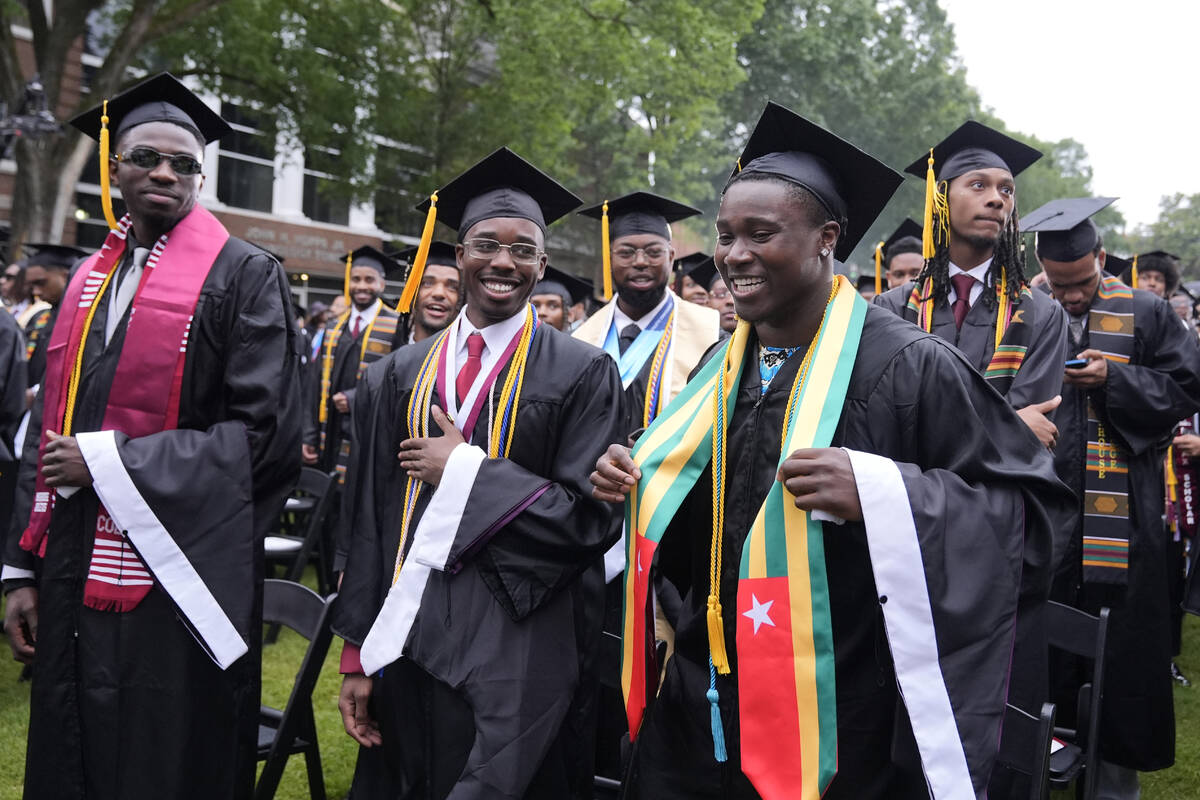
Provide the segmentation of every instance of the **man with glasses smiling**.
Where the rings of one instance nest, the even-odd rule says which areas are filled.
[[[298,372],[300,347],[284,273],[272,256],[232,236],[198,201],[203,147],[231,129],[179,81],[163,72],[71,121],[74,126],[101,143],[102,177],[119,187],[129,213],[117,223],[105,185],[102,197],[111,230],[102,248],[77,269],[62,298],[49,347],[43,384],[26,435],[14,521],[5,552],[6,629],[15,658],[35,662],[24,793],[29,798],[249,797],[255,776],[259,704],[263,541],[297,475],[300,449]]]

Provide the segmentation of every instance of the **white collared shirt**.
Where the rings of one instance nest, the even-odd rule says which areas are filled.
[[[360,333],[364,333],[366,329],[376,317],[382,305],[382,301],[378,298],[373,304],[366,309],[360,311],[356,306],[352,307],[351,313],[343,329],[344,332],[348,334],[355,330],[355,319],[360,320],[359,325],[359,329]]]
[[[990,258],[970,270],[964,270],[951,262],[949,266],[949,276],[951,277],[964,272],[972,276],[977,281],[973,284],[968,300],[969,306],[973,306],[983,292],[987,273],[994,259]],[[957,294],[951,282],[948,298],[949,303],[953,304],[957,298]]]
[[[466,306],[459,316],[459,322],[457,334],[455,363],[460,370],[468,358],[467,339],[470,334],[477,331],[483,336],[485,345],[481,358],[481,367],[474,383],[484,381],[508,345],[525,323],[527,308],[523,305],[519,312],[511,317],[483,328],[478,328],[468,319]],[[448,385],[454,386],[452,378]]]
[[[633,320],[621,310],[619,303],[614,303],[613,312],[613,323],[618,333],[631,323],[637,324],[644,332],[657,313],[669,302],[671,292],[668,288],[664,293],[662,300],[650,311],[637,320]]]

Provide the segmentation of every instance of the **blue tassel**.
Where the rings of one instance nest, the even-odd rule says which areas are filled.
[[[710,657],[709,661],[710,675],[710,686],[706,695],[710,703],[711,723],[714,747],[714,759],[721,764],[727,761],[727,754],[723,730],[723,725],[719,705],[719,696],[716,686],[716,672]]]

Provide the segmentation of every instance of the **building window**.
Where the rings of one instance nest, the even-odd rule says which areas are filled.
[[[424,155],[411,148],[381,146],[377,149],[375,164],[378,189],[375,195],[375,221],[377,227],[396,235],[419,236],[424,224],[425,215],[415,209],[416,205],[429,196],[421,192],[427,183],[427,163]]]
[[[76,245],[88,249],[99,249],[105,240],[109,231],[102,207],[100,195],[81,192],[75,194],[76,214]],[[119,219],[125,214],[124,203],[118,198],[113,197],[113,209],[115,217]]]
[[[338,152],[327,148],[311,147],[305,149],[305,161],[302,211],[310,220],[343,225],[347,225],[349,221],[349,199],[339,195],[334,171]]]
[[[217,197],[223,203],[230,206],[264,212],[271,212],[274,178],[274,134],[259,115],[249,109],[224,102],[221,111],[222,115],[230,124],[234,131],[220,140],[219,151]]]

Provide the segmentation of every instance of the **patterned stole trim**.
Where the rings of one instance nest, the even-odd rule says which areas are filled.
[[[360,379],[368,366],[391,352],[391,347],[400,317],[386,306],[382,306],[376,316],[368,326],[362,337],[359,364],[356,373],[356,380]],[[351,450],[350,438],[343,438],[340,443],[335,465],[339,485],[344,485],[346,472],[348,467]],[[322,426],[321,435],[322,447],[325,440],[326,426]],[[328,381],[323,379],[323,386],[328,392]]]
[[[1033,295],[1028,287],[1023,287],[1017,304],[1008,304],[1001,288],[997,286],[998,311],[997,324],[1002,326],[998,332],[998,343],[984,372],[985,380],[1003,396],[1007,394],[1025,358],[1032,335],[1033,320],[1026,318],[1034,312],[1031,300]],[[932,278],[926,278],[922,283],[915,286],[906,305],[905,316],[927,332],[932,332],[934,302],[933,304]]]
[[[1124,585],[1127,581],[1130,531],[1129,454],[1110,432],[1090,401],[1087,405],[1088,442],[1085,466],[1082,556],[1083,580],[1087,583]],[[1101,351],[1107,359],[1120,363],[1129,363],[1134,351],[1134,320],[1131,290],[1111,276],[1103,276],[1088,318],[1088,346]]]

